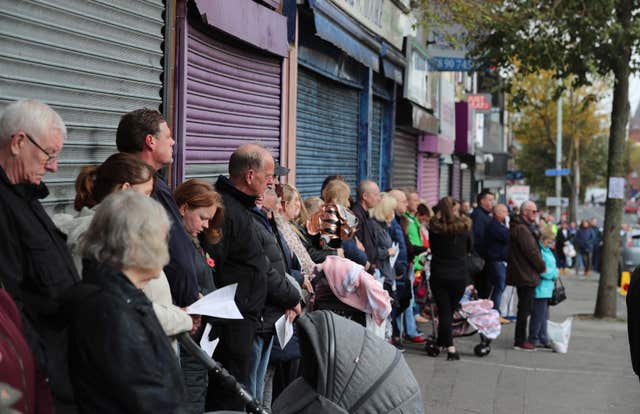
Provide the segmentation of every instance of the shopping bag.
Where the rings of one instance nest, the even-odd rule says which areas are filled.
[[[572,322],[573,318],[571,317],[560,323],[554,322],[550,320],[547,321],[547,331],[549,342],[550,340],[552,351],[560,353],[567,353],[570,337],[571,336]]]
[[[567,299],[565,288],[561,280],[558,277],[555,281],[554,290],[553,288],[552,296],[549,301],[549,306],[554,306],[562,302]]]

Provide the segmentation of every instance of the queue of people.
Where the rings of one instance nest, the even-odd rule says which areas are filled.
[[[0,377],[22,393],[17,408],[26,413],[166,412],[171,413],[200,413],[213,410],[244,410],[244,400],[219,383],[196,358],[177,344],[176,337],[190,335],[198,344],[210,326],[207,340],[219,339],[212,357],[254,396],[267,405],[303,371],[297,335],[283,349],[275,340],[275,321],[284,315],[290,322],[333,293],[326,286],[335,281],[330,274],[318,279],[318,273],[345,268],[369,289],[375,305],[354,297],[336,312],[366,326],[365,312],[384,327],[382,336],[402,351],[404,341],[421,344],[426,340],[415,324],[428,321],[426,290],[432,293],[438,316],[438,345],[446,349],[448,361],[459,360],[451,332],[453,314],[470,284],[475,284],[481,297],[491,297],[497,310],[506,284],[517,286],[519,303],[514,346],[525,351],[548,345],[544,322],[548,317],[549,284],[558,274],[551,248],[554,242],[592,237],[572,236],[564,223],[557,233],[537,227],[535,203],[523,203],[519,215],[509,220],[506,205],[494,205],[494,195],[486,190],[477,196],[478,207],[470,213],[470,206],[446,196],[431,210],[416,193],[394,188],[382,193],[374,181],[359,182],[354,200],[349,186],[341,176],[328,176],[318,196],[303,200],[294,186],[278,182],[289,170],[277,164],[268,150],[257,144],[244,144],[230,155],[228,176],[220,176],[214,184],[195,179],[184,182],[171,192],[160,171],[173,161],[173,139],[166,121],[157,110],[142,109],[123,114],[115,138],[118,151],[98,166],[84,167],[76,179],[75,215],[61,214],[50,217],[39,202],[49,194],[43,180],[46,174],[55,173],[66,136],[65,123],[52,108],[35,100],[10,103],[0,117],[0,324],[19,354],[24,381]],[[236,283],[235,303],[243,318],[231,320],[188,314],[186,308],[213,291]],[[476,253],[486,261],[483,270],[471,275],[469,256]],[[527,317],[532,314],[530,330],[526,336]]]

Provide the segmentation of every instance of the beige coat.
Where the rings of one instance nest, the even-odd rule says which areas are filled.
[[[162,271],[158,278],[152,280],[142,289],[146,296],[152,303],[154,311],[166,335],[170,337],[173,337],[183,332],[189,332],[192,328],[192,319],[185,311],[173,304],[169,285],[165,273]],[[76,217],[68,214],[58,214],[53,217],[53,221],[59,229],[67,235],[67,244],[79,274],[82,276],[82,262],[79,245],[80,237],[85,233],[89,226],[95,212],[94,209],[83,208]],[[175,339],[173,339],[172,344],[177,351]]]

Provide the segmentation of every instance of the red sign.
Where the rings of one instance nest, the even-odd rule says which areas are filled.
[[[467,94],[467,101],[472,108],[478,112],[489,112],[491,108],[492,104],[491,94]]]

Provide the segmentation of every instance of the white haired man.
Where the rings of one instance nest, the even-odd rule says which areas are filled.
[[[34,355],[40,375],[48,377],[58,412],[75,412],[74,401],[68,373],[67,342],[67,320],[62,311],[63,299],[68,290],[80,280],[62,235],[39,202],[50,193],[43,181],[46,174],[57,172],[57,163],[66,135],[66,127],[60,116],[46,104],[31,99],[10,103],[0,117],[0,282],[16,302],[22,314],[25,336]]]

